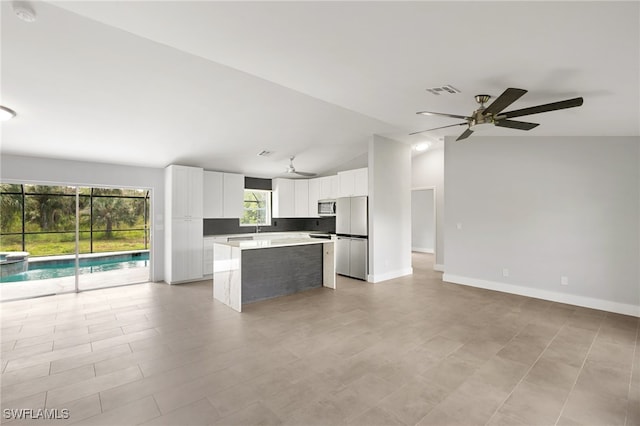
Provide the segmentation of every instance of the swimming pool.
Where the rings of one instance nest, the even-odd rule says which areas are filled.
[[[149,252],[138,252],[131,254],[122,254],[115,256],[104,256],[88,258],[83,258],[79,260],[79,275],[124,269],[143,267],[149,266]],[[28,271],[0,278],[0,283],[38,280],[71,276],[75,275],[75,259],[66,259],[53,261],[43,260],[29,262]]]

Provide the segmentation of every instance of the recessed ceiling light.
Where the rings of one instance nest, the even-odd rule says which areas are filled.
[[[2,106],[0,106],[0,121],[6,121],[16,116],[16,112],[9,108]]]
[[[420,152],[425,151],[430,148],[430,144],[425,142],[426,143],[421,143],[414,146],[414,150]]]
[[[31,23],[36,20],[36,14],[34,10],[25,2],[21,1],[14,1],[13,4],[13,10],[17,17],[22,20],[26,22]]]

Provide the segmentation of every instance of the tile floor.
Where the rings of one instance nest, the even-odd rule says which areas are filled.
[[[210,281],[178,286],[152,283],[1,303],[2,422],[10,424],[155,425],[450,425],[640,425],[640,376],[639,319],[539,300],[442,283],[440,273],[432,272],[432,255],[414,254],[415,275],[374,285],[340,277],[337,290],[318,289],[249,306],[240,314],[213,300]],[[8,409],[34,409],[29,416],[43,415],[42,407],[62,418],[68,409],[69,420],[8,420]]]

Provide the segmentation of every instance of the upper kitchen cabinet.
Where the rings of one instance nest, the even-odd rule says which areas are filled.
[[[308,209],[309,217],[318,217],[318,212],[317,205],[320,198],[321,178],[317,178],[313,179],[308,179]]]
[[[309,179],[298,179],[294,181],[294,217],[309,217],[310,214],[309,209]]]
[[[314,213],[309,211],[309,180],[305,179],[292,179],[276,178],[272,180],[273,196],[272,201],[272,210],[274,218],[283,218],[306,217]]]
[[[368,168],[361,168],[363,169],[358,169],[341,172],[338,173],[339,186],[338,195],[340,197],[363,196],[368,196]]]
[[[322,177],[317,179],[320,183],[319,200],[336,199],[339,195],[339,183],[337,174],[332,176]]]
[[[272,180],[272,191],[273,196],[272,203],[272,214],[274,218],[288,218],[295,217],[295,184],[293,179],[276,178]]]
[[[203,218],[203,169],[199,168],[175,165],[170,165],[165,170],[165,183],[167,203],[169,210],[166,214],[174,219],[179,218]]]
[[[203,198],[204,218],[240,218],[243,214],[244,182],[244,176],[240,174],[225,173],[212,171],[204,171]]]

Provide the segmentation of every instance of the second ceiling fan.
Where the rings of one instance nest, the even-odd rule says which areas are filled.
[[[494,101],[487,107],[483,106],[492,96],[484,94],[474,96],[476,101],[481,106],[469,116],[458,115],[426,111],[417,112],[417,114],[426,115],[434,115],[450,117],[465,120],[464,122],[411,133],[413,135],[433,130],[459,126],[467,126],[467,128],[456,140],[464,139],[470,136],[474,132],[473,127],[482,124],[492,124],[496,126],[516,129],[521,130],[531,130],[540,124],[514,120],[510,120],[512,118],[569,108],[581,106],[584,98],[580,97],[506,112],[501,112],[527,92],[527,90],[515,88],[508,88]]]

